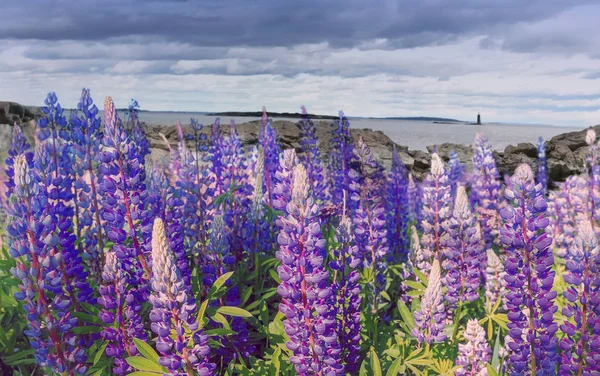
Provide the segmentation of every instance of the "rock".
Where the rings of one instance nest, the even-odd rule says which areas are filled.
[[[446,143],[427,146],[427,151],[417,150],[410,150],[407,146],[397,145],[383,132],[366,129],[351,128],[351,133],[355,141],[362,137],[373,153],[388,170],[391,165],[393,149],[395,145],[399,156],[408,169],[420,180],[429,172],[431,154],[435,148],[443,160],[448,161],[451,149],[456,152],[460,161],[471,170],[474,151],[472,145],[465,145]],[[548,171],[551,182],[564,181],[568,176],[585,172],[586,157],[589,148],[585,141],[588,129],[562,134],[554,137],[546,143],[546,151],[548,162]],[[25,134],[31,141],[34,129],[32,121],[42,115],[39,108],[22,106],[12,102],[0,102],[0,157],[4,156],[9,146],[12,133],[12,124],[16,122],[22,125]],[[527,163],[537,170],[537,149],[532,143],[520,143],[515,146],[507,146],[503,152],[493,151],[500,174],[512,174],[519,164]],[[175,148],[178,142],[177,127],[172,125],[147,128],[146,131],[150,144],[152,159],[156,161],[168,158],[168,147],[160,134],[163,134],[171,148]],[[273,125],[278,134],[280,143],[283,149],[294,148],[299,151],[299,124],[293,121],[283,120],[274,120]],[[258,136],[262,121],[257,120],[236,125],[242,144],[248,152],[258,145]],[[331,120],[317,120],[315,124],[315,131],[323,160],[328,161],[330,152],[329,147],[331,136]],[[227,135],[230,131],[230,124],[223,124],[220,130]],[[204,127],[202,132],[209,137],[212,129],[210,125]],[[190,125],[182,125],[183,132],[187,134],[192,133]],[[593,128],[600,137],[600,124]],[[189,144],[190,149],[194,145]]]
[[[507,155],[518,154],[522,154],[531,158],[537,159],[537,150],[536,146],[530,143],[520,143],[516,146],[510,145],[506,147],[504,152],[505,158]]]
[[[39,117],[43,114],[38,108],[32,107],[23,106],[17,103],[11,102],[4,102],[0,101],[0,124],[14,124],[15,122],[21,124],[26,123]]]

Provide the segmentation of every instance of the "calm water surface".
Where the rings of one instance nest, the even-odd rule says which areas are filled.
[[[496,150],[502,150],[509,145],[515,145],[521,142],[529,142],[535,144],[540,136],[547,140],[558,134],[574,131],[585,128],[585,125],[580,128],[537,125],[493,124],[485,124],[480,126],[463,124],[440,124],[424,121],[393,120],[379,119],[350,119],[351,127],[356,128],[368,128],[382,131],[398,144],[407,146],[411,149],[418,149],[425,150],[427,145],[438,144],[446,142],[461,144],[471,144],[477,132],[483,132]],[[215,116],[208,116],[204,113],[191,113],[141,112],[140,119],[150,126],[163,125],[175,125],[178,119],[184,124],[188,124],[191,117],[195,118],[204,125],[213,124]],[[233,119],[237,124],[260,119],[249,117],[221,117],[221,123],[228,123]],[[273,118],[277,120],[285,120],[298,121],[298,119]]]

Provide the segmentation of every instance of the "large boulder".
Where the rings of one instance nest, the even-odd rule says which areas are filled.
[[[11,102],[4,102],[0,101],[0,124],[12,124],[16,123],[21,124],[26,123],[37,118],[42,115],[42,111],[35,107],[31,107],[23,106],[17,103]]]

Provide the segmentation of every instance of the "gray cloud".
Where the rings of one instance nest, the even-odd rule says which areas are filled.
[[[524,2],[520,0],[457,0],[453,1],[415,0],[406,1],[388,0],[365,1],[361,0],[332,1],[308,0],[302,2],[267,0],[250,1],[240,0],[205,1],[134,0],[114,1],[81,0],[76,2],[68,0],[39,1],[35,0],[5,0],[2,6],[3,20],[0,24],[0,35],[6,39],[33,39],[51,42],[63,40],[96,41],[112,40],[117,43],[134,40],[165,41],[208,47],[259,46],[289,46],[327,42],[333,47],[348,47],[378,39],[387,39],[389,46],[396,48],[412,48],[425,45],[444,44],[465,36],[480,35],[508,25],[541,21],[581,4],[593,3],[593,0],[576,0],[567,2],[559,0],[534,0]]]

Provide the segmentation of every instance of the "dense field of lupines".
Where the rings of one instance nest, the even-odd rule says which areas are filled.
[[[30,146],[17,125],[7,160],[4,208],[6,223],[0,270],[0,367],[5,374],[26,375],[362,375],[600,375],[600,281],[596,223],[600,218],[600,151],[593,131],[588,132],[588,175],[571,177],[556,190],[548,192],[543,140],[538,143],[539,159],[534,169],[522,164],[511,177],[499,177],[491,147],[482,135],[476,136],[472,171],[466,171],[453,152],[447,165],[434,152],[430,172],[422,183],[412,178],[395,152],[391,170],[386,172],[361,139],[354,143],[344,114],[331,124],[331,154],[325,158],[319,152],[313,122],[302,119],[300,151],[280,150],[276,134],[265,112],[257,150],[244,151],[233,124],[230,134],[223,134],[217,119],[208,138],[201,132],[203,126],[192,119],[189,135],[179,127],[179,144],[162,163],[150,164],[149,146],[133,103],[127,119],[120,119],[110,98],[105,98],[103,127],[88,90],[83,90],[77,109],[67,118],[53,93],[46,98],[45,117],[38,122],[35,146]]]

